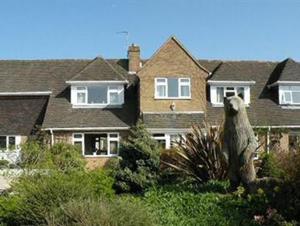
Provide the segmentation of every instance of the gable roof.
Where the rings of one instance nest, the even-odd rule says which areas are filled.
[[[175,36],[171,36],[151,57],[151,58],[147,60],[143,66],[138,72],[142,71],[151,61],[160,51],[161,49],[171,41],[174,41],[186,54],[198,67],[209,75],[211,72],[201,65],[198,60],[195,59],[190,53],[183,45]]]
[[[278,79],[280,81],[300,81],[300,63],[297,62],[290,58],[288,58],[281,63],[283,67],[283,68]]]
[[[89,63],[72,78],[68,81],[126,81],[125,77],[118,71],[107,61],[101,57],[97,57]]]

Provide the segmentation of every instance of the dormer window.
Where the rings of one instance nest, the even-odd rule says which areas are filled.
[[[224,102],[224,97],[237,96],[241,97],[244,101],[246,105],[250,104],[250,87],[248,86],[211,86],[210,89],[210,94],[211,102],[213,105],[214,106],[223,106]]]
[[[73,106],[82,107],[104,107],[108,105],[117,106],[122,105],[124,102],[124,86],[122,85],[108,85],[105,84],[101,85],[97,85],[75,86],[71,86],[71,101],[73,105]]]
[[[191,98],[191,85],[190,78],[155,78],[155,98],[158,99],[187,99]]]
[[[284,86],[280,85],[279,88],[279,100],[281,105],[300,105],[300,86]]]

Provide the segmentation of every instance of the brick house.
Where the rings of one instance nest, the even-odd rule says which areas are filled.
[[[118,155],[120,140],[127,137],[129,128],[141,117],[152,136],[165,148],[171,148],[173,140],[178,139],[178,135],[188,133],[192,124],[205,120],[214,125],[221,124],[223,117],[223,100],[225,96],[236,95],[242,96],[246,104],[251,123],[259,131],[265,131],[258,136],[265,148],[269,149],[277,145],[286,150],[298,142],[298,133],[300,126],[300,64],[290,59],[279,62],[198,60],[193,57],[175,37],[171,37],[162,45],[150,59],[144,60],[140,59],[140,48],[134,44],[128,47],[128,59],[104,59],[100,57],[90,60],[0,60],[0,158],[16,161],[22,144],[37,131],[35,127],[39,127],[49,135],[50,144],[65,142],[80,146],[82,153],[86,158],[90,167],[102,165],[110,158]]]

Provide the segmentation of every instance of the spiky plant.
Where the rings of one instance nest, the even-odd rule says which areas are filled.
[[[180,139],[174,152],[167,161],[164,161],[164,164],[184,174],[193,178],[197,181],[201,183],[205,182],[212,179],[222,179],[226,178],[227,172],[227,162],[224,154],[222,150],[222,129],[219,127],[213,127],[206,123],[203,123],[203,126],[199,125],[193,125],[190,133]]]

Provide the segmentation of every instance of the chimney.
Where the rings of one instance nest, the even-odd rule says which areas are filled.
[[[132,44],[128,49],[128,58],[129,62],[128,65],[128,69],[130,74],[134,74],[139,70],[141,66],[140,55],[140,47],[134,44]]]

